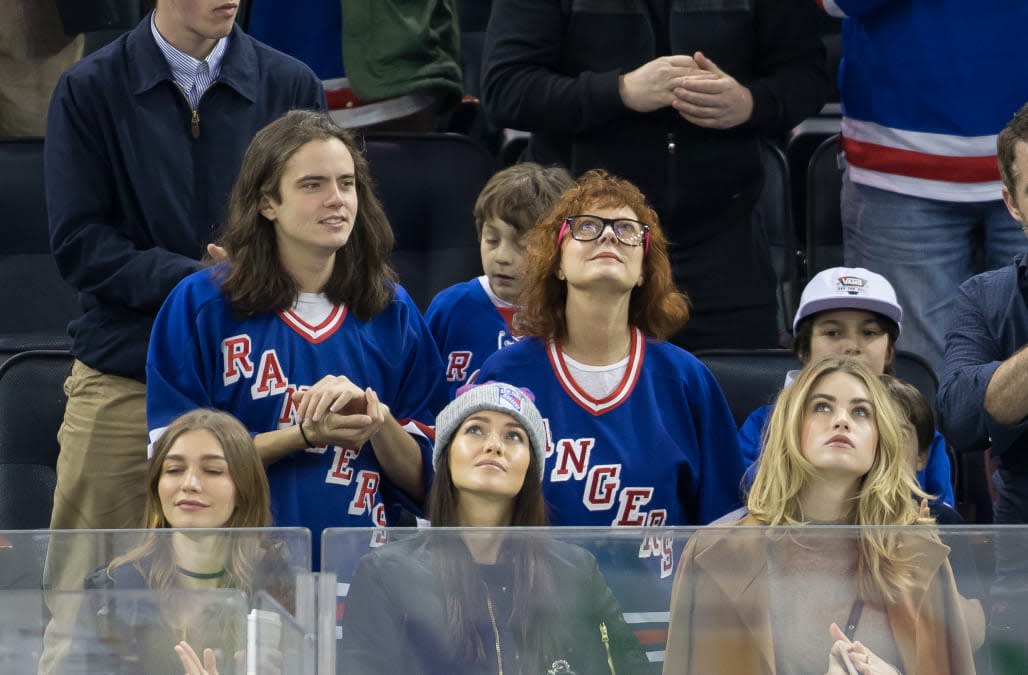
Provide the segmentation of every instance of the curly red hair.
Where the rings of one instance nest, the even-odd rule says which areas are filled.
[[[519,300],[520,308],[516,317],[516,329],[524,335],[561,340],[567,337],[566,307],[567,284],[556,276],[563,252],[557,237],[562,224],[568,216],[603,208],[630,208],[639,220],[649,225],[649,250],[643,258],[643,284],[632,289],[629,307],[629,322],[653,338],[665,340],[682,328],[689,318],[688,298],[675,286],[668,257],[668,243],[659,223],[659,218],[642,193],[632,183],[601,170],[591,170],[580,177],[575,186],[565,191],[553,207],[528,234],[525,279],[525,285]]]

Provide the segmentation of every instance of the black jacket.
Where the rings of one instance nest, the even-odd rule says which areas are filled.
[[[817,9],[813,0],[495,0],[489,24],[483,60],[483,102],[494,124],[533,132],[527,158],[544,163],[560,162],[577,175],[590,168],[604,168],[635,183],[654,205],[673,239],[684,244],[690,237],[679,222],[718,213],[741,193],[754,201],[762,180],[757,141],[762,136],[781,136],[806,117],[818,113],[830,86],[822,43],[817,32]],[[662,55],[695,53],[698,49],[751,91],[755,105],[750,122],[729,130],[711,130],[692,125],[668,107],[645,115],[626,109],[618,94],[618,77]]]
[[[383,674],[498,673],[494,644],[498,634],[505,672],[514,675],[536,659],[543,664],[539,673],[549,670],[587,675],[607,675],[612,672],[608,654],[616,674],[647,673],[652,669],[590,553],[579,547],[556,541],[544,542],[544,558],[553,578],[556,597],[539,598],[537,622],[542,622],[544,633],[554,637],[553,653],[539,653],[539,645],[520,644],[521,627],[507,624],[510,600],[499,596],[505,593],[532,593],[532,589],[514,589],[505,563],[518,553],[516,543],[500,549],[499,563],[482,578],[468,578],[468,583],[481,587],[481,610],[472,617],[486,646],[485,663],[478,665],[460,662],[452,653],[452,636],[447,625],[446,602],[439,585],[436,565],[451,563],[450,555],[470,556],[460,540],[433,538],[431,531],[383,547],[363,557],[351,584],[345,608],[337,672],[348,674]],[[570,670],[560,670],[560,660],[566,661]],[[495,605],[487,605],[487,593]],[[538,674],[526,667],[524,673]],[[606,631],[607,645],[602,640]]]

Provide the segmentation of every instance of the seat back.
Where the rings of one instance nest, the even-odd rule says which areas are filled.
[[[8,359],[0,368],[0,529],[40,529],[49,527],[56,477],[56,466],[59,449],[57,433],[63,418],[66,401],[63,384],[70,372],[73,359],[69,352],[60,350],[22,352]]]
[[[725,395],[737,426],[741,425],[755,409],[774,402],[784,384],[787,371],[801,368],[800,362],[789,349],[712,349],[699,351],[694,354],[707,366],[718,381]]]
[[[807,172],[806,249],[808,263],[807,270],[810,277],[823,270],[843,264],[843,235],[841,219],[840,198],[843,171],[839,156],[839,136],[835,135],[821,143],[812,156]]]
[[[479,193],[496,169],[495,159],[479,145],[466,137],[455,134],[369,134],[364,138],[371,174],[396,238],[392,261],[402,283],[423,311],[436,293],[456,283],[480,275],[482,269],[472,208]]]
[[[50,251],[48,222],[46,212],[42,138],[0,139],[0,203],[4,208],[5,225],[0,240],[0,358],[25,350],[48,347],[67,347],[70,342],[66,335],[68,322],[80,313],[75,292],[61,277]]]
[[[763,187],[755,208],[755,214],[764,231],[770,249],[772,262],[778,283],[777,294],[779,309],[779,330],[790,331],[793,317],[798,304],[797,283],[799,262],[802,258],[802,252],[798,250],[791,204],[790,174],[785,155],[779,147],[763,139],[760,144],[764,181]]]
[[[742,423],[754,409],[773,402],[784,384],[787,371],[801,369],[801,363],[789,349],[712,349],[699,351],[694,354],[709,368],[720,384],[738,425]],[[936,375],[926,360],[914,353],[898,351],[893,366],[896,376],[914,386],[926,397],[929,405],[934,406],[938,382]]]

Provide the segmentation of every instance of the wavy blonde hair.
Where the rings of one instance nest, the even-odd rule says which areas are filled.
[[[820,381],[832,373],[843,372],[859,380],[867,392],[873,408],[878,435],[878,442],[871,468],[864,476],[851,508],[849,523],[869,527],[861,532],[857,567],[861,597],[870,602],[892,602],[909,584],[909,569],[918,563],[901,552],[900,532],[875,526],[932,524],[932,518],[922,518],[915,498],[926,497],[905,457],[901,415],[877,374],[864,364],[854,359],[830,357],[810,365],[780,394],[767,427],[755,479],[748,496],[747,509],[755,519],[766,525],[792,525],[805,524],[801,509],[800,498],[805,487],[818,478],[815,468],[803,455],[801,441],[808,401]]]

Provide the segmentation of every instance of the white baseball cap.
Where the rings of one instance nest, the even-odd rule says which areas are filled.
[[[885,277],[863,268],[834,267],[820,272],[808,282],[803,291],[798,311],[795,316],[793,328],[794,332],[801,320],[813,314],[827,310],[848,309],[864,310],[882,315],[894,321],[898,326],[901,322],[903,311],[897,300],[894,288]]]

